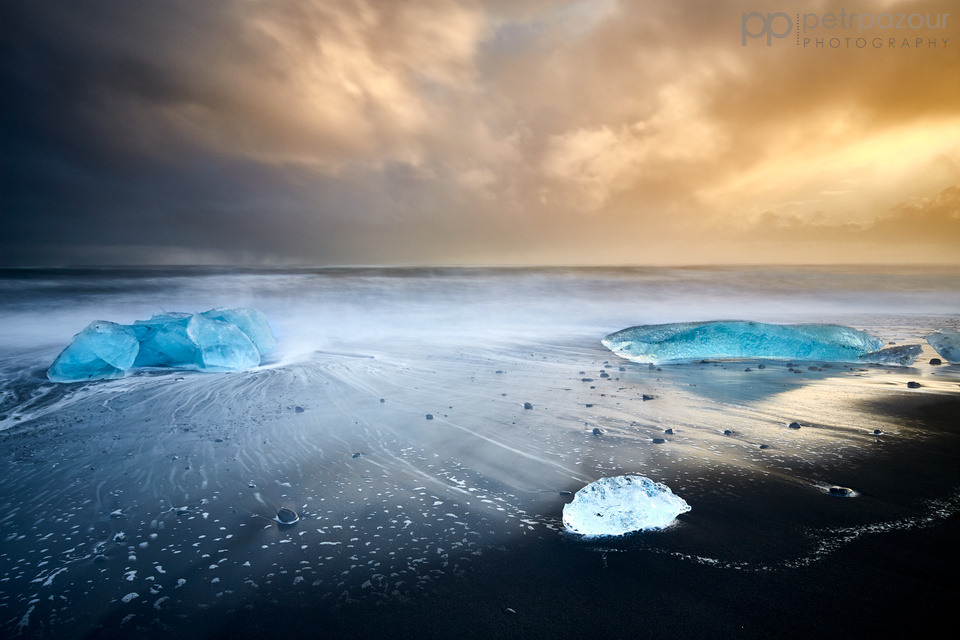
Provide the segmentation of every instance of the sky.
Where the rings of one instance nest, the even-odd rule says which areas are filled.
[[[806,1],[292,0],[288,1],[0,0],[0,266],[227,264],[231,265],[583,265],[960,263],[960,8],[950,1]]]

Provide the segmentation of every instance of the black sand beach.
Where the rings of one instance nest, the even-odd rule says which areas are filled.
[[[526,278],[484,276],[479,296],[476,281],[427,278],[465,319],[451,323],[445,305],[396,296],[396,282],[348,281],[333,307],[287,307],[287,318],[317,315],[317,324],[286,325],[277,303],[254,286],[249,297],[277,318],[281,343],[300,345],[251,371],[223,374],[147,369],[113,381],[55,386],[42,379],[56,346],[7,347],[0,455],[0,622],[6,636],[50,638],[238,638],[282,635],[415,638],[556,637],[582,638],[935,636],[935,630],[954,621],[960,502],[959,366],[932,366],[929,345],[912,367],[769,361],[709,362],[653,367],[620,360],[600,345],[602,310],[584,293],[598,284],[549,273],[535,289]],[[599,477],[639,473],[666,484],[693,507],[669,528],[612,538],[585,538],[563,531],[560,513],[575,491]],[[864,314],[856,324],[888,340],[916,343],[926,330],[954,322],[927,307],[927,316]],[[556,322],[551,314],[562,301],[578,300],[584,326]],[[514,312],[491,301],[517,298],[521,286],[529,324],[516,324]],[[106,288],[101,308],[122,309],[130,287]],[[169,293],[182,304],[221,278]],[[295,510],[301,520],[287,527],[274,519],[281,508]],[[724,318],[726,309],[706,300],[704,313]],[[327,331],[306,350],[306,336],[319,326]],[[75,309],[55,305],[54,326]],[[832,495],[830,487],[849,487],[852,496]],[[440,317],[432,327],[420,321],[436,311]],[[616,313],[642,316],[640,305]],[[738,294],[749,303],[752,284]],[[366,282],[368,298],[355,297]]]

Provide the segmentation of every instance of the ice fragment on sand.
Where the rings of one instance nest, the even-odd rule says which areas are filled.
[[[911,365],[921,353],[922,349],[921,345],[900,345],[886,348],[859,356],[858,361],[866,363]]]
[[[565,527],[572,532],[584,535],[621,535],[633,531],[664,528],[680,514],[690,511],[691,507],[681,498],[677,496],[664,484],[655,482],[643,476],[627,475],[600,479],[579,490],[572,501],[564,506],[562,519]]]
[[[604,345],[622,357],[636,362],[656,364],[667,362],[683,362],[714,358],[758,358],[788,360],[795,359],[847,362],[859,362],[858,357],[883,348],[882,340],[864,332],[846,326],[822,324],[784,325],[769,324],[747,321],[711,321],[635,326],[610,334],[601,341]]]
[[[952,364],[960,364],[960,331],[953,329],[942,329],[931,334],[926,337],[926,341],[936,350],[939,355]]]
[[[187,325],[192,315],[185,313],[156,314],[147,321],[138,320],[131,326],[140,343],[140,350],[133,366],[166,366],[175,367],[193,364],[196,346],[187,334]]]
[[[74,341],[62,351],[48,371],[47,376],[51,381],[62,382],[115,378],[122,377],[126,369],[131,367],[138,354],[139,344],[133,330],[128,326],[106,321],[94,321],[74,337]]]
[[[265,315],[255,309],[227,309],[219,308],[199,314],[177,313],[163,313],[129,326],[103,321],[94,322],[74,338],[73,342],[62,352],[48,372],[48,379],[58,382],[68,382],[122,377],[127,368],[145,366],[184,367],[212,371],[228,371],[245,369],[257,366],[262,355],[275,347],[276,341]]]
[[[270,352],[276,347],[276,341],[269,324],[266,314],[256,309],[246,308],[229,309],[225,308],[217,308],[200,314],[212,320],[219,320],[236,326],[252,341],[260,355]]]
[[[250,338],[235,325],[222,321],[209,319],[200,314],[196,314],[190,320],[187,326],[187,334],[197,347],[194,356],[194,362],[198,368],[210,371],[229,371],[247,369],[259,365],[260,355]]]

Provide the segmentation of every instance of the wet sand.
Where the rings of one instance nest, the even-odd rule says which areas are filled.
[[[914,632],[951,619],[960,499],[960,434],[955,420],[960,366],[864,367],[818,363],[727,362],[651,367],[625,362],[587,340],[431,348],[398,342],[388,351],[316,352],[306,360],[226,376],[155,370],[117,381],[60,389],[5,432],[0,449],[4,462],[0,602],[5,633],[30,637],[259,637],[281,633],[334,633],[346,637],[830,637],[895,629]],[[694,508],[668,530],[587,540],[564,532],[559,518],[568,493],[601,476],[638,473],[666,483]],[[280,507],[294,509],[303,519],[290,527],[272,521]],[[830,496],[835,484],[854,489],[856,498]]]

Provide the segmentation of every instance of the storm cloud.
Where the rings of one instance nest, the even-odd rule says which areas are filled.
[[[0,2],[0,248],[2,264],[442,264],[791,262],[890,261],[957,261],[956,191],[960,182],[960,89],[956,80],[960,31],[954,24],[905,34],[911,39],[880,47],[816,47],[816,39],[843,33],[819,31],[774,41],[741,41],[742,14],[758,9],[750,2],[470,2],[424,1],[150,2],[112,0],[96,2]],[[883,12],[934,15],[952,12],[948,2],[889,2]],[[838,2],[811,2],[802,7],[816,16],[841,10]]]

